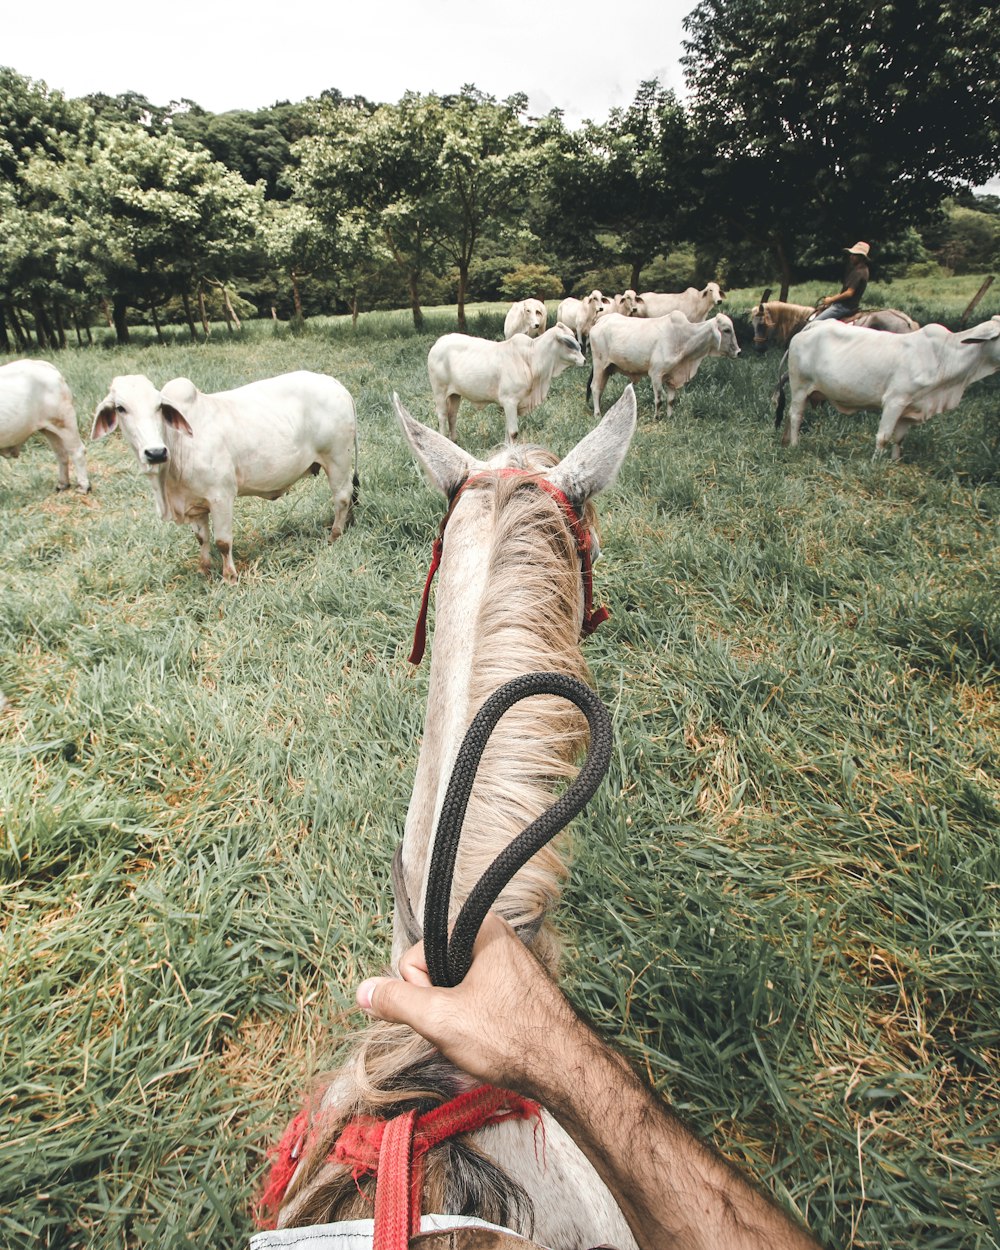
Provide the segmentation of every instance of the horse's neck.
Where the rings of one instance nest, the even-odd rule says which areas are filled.
[[[474,710],[470,708],[470,684],[480,608],[486,590],[491,536],[485,524],[448,525],[445,554],[439,574],[426,721],[413,790],[405,824],[402,857],[404,879],[417,920],[422,921],[427,871],[434,832],[455,759]],[[394,966],[409,944],[397,925],[393,948]],[[485,497],[470,499],[482,518],[488,505]]]

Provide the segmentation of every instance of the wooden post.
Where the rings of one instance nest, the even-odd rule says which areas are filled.
[[[988,290],[994,281],[994,275],[989,275],[984,280],[977,292],[964,311],[959,324],[964,325],[967,320]]]

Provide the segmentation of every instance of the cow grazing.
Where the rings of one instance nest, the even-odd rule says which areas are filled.
[[[537,337],[545,331],[547,323],[547,311],[544,303],[536,299],[524,299],[513,304],[507,314],[504,325],[504,339],[508,340],[518,333],[523,333],[533,338]]]
[[[497,402],[503,409],[506,421],[506,442],[515,442],[518,436],[518,418],[535,410],[546,398],[553,378],[572,365],[583,366],[584,360],[580,344],[566,325],[558,323],[534,340],[522,334],[500,343],[455,333],[443,336],[434,343],[428,355],[428,373],[441,433],[455,441],[456,420],[461,399],[465,398],[478,407]]]
[[[906,335],[890,335],[833,321],[819,322],[792,340],[788,352],[791,399],[787,426],[783,432],[782,445],[797,445],[806,401],[828,400],[837,410],[848,415],[868,408],[882,412],[876,438],[875,459],[891,445],[893,460],[900,458],[900,445],[910,427],[958,405],[967,386],[1000,370],[1000,315],[991,319],[957,335],[934,323]],[[784,385],[779,386],[775,425],[780,429],[784,415]]]
[[[71,392],[60,372],[48,362],[33,360],[19,360],[0,367],[0,455],[17,459],[22,445],[34,434],[41,434],[50,444],[58,460],[58,491],[67,490],[70,485],[69,463],[72,459],[78,490],[89,493],[90,485],[83,444],[78,428]]]
[[[561,302],[557,311],[557,321],[562,323],[575,333],[585,352],[590,332],[597,319],[613,308],[613,302],[602,294],[599,289],[595,289],[581,300],[570,296]]]
[[[223,578],[233,583],[238,575],[232,555],[233,503],[238,494],[277,499],[304,475],[325,470],[335,503],[331,542],[343,533],[356,485],[357,435],[355,407],[351,395],[337,380],[325,375],[302,371],[260,381],[229,391],[204,395],[186,378],[174,379],[158,391],[144,375],[117,376],[96,411],[91,437],[99,440],[120,426],[149,482],[159,518],[192,525],[199,542],[201,572],[210,572],[209,517],[223,562]]]
[[[666,315],[676,310],[681,311],[690,322],[696,323],[704,321],[715,307],[722,302],[723,294],[718,284],[713,281],[706,284],[705,288],[701,290],[691,287],[680,293],[668,293],[646,292],[637,297],[636,316],[654,318]]]
[[[613,306],[611,310],[625,316],[634,316],[638,314],[638,297],[636,293],[633,289],[628,289],[622,293],[614,295]]]
[[[766,351],[767,344],[771,339],[783,346],[787,345],[791,338],[807,325],[808,320],[817,310],[812,307],[778,301],[767,301],[758,304],[747,313],[755,335],[752,344],[759,355]],[[850,317],[841,318],[841,323],[901,334],[909,333],[919,328],[919,324],[907,314],[897,309],[861,310]]]
[[[633,383],[648,374],[652,384],[654,396],[654,419],[658,418],[662,390],[666,390],[667,417],[672,416],[672,404],[678,390],[694,377],[703,359],[708,355],[736,357],[740,352],[732,321],[723,313],[706,322],[693,324],[678,310],[663,317],[648,319],[626,318],[613,313],[603,317],[594,327],[591,337],[593,364],[592,385],[588,387],[588,398],[592,391],[595,418],[600,418],[600,400],[608,378],[617,371],[626,374]]]

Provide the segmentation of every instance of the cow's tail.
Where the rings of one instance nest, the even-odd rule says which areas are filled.
[[[775,407],[774,429],[781,429],[783,423],[786,401],[785,388],[789,380],[789,374],[786,370],[786,365],[788,358],[788,351],[786,351],[779,367],[779,376],[776,389],[772,395],[771,400]]]
[[[586,399],[589,403],[592,397],[592,385],[594,374],[593,362],[592,363],[586,387]]]
[[[352,481],[352,506],[357,504],[359,495],[360,481],[358,472],[359,462],[359,440],[356,407],[355,409],[354,448],[354,467]]]

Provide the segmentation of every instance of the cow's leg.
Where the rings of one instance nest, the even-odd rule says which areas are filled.
[[[912,426],[918,423],[901,416],[897,421],[894,434],[893,441],[892,456],[893,460],[898,462],[901,458],[901,443]]]
[[[793,389],[788,415],[782,434],[782,445],[795,447],[798,443],[800,429],[802,424],[807,396],[807,391]]]
[[[601,417],[601,399],[608,380],[614,370],[613,366],[594,360],[593,365],[593,374],[591,386],[592,393],[594,417],[595,421],[599,421]]]
[[[235,584],[237,580],[237,570],[232,557],[233,515],[233,495],[218,496],[209,502],[212,526],[216,546],[222,556],[223,564],[223,577],[228,583]]]
[[[872,460],[876,460],[884,455],[887,449],[892,446],[892,454],[894,461],[899,459],[899,444],[912,422],[908,422],[904,425],[898,438],[894,437],[897,425],[901,424],[901,415],[904,405],[897,402],[884,405],[876,437],[876,445]]]
[[[51,447],[57,459],[58,465],[58,476],[57,491],[65,491],[70,487],[69,466],[69,457],[62,439],[57,432],[45,428],[39,431],[45,438]]]
[[[673,406],[678,390],[668,383],[665,384],[666,400],[666,419],[671,420],[673,413]]]
[[[449,394],[445,397],[443,413],[439,409],[439,428],[441,433],[452,441],[456,442],[456,435],[457,417],[461,401],[461,396],[457,394]]]
[[[516,398],[509,398],[501,400],[505,416],[506,440],[507,445],[517,442],[519,433],[518,416],[518,403]]]
[[[90,493],[90,483],[83,444],[74,424],[64,439],[64,446],[73,464],[78,490],[83,493]]]
[[[207,515],[198,518],[191,522],[192,528],[199,543],[199,571],[206,576],[211,573],[211,556],[209,524]]]
[[[331,543],[342,536],[349,518],[353,497],[353,482],[350,476],[346,477],[335,461],[320,460],[328,479],[335,506],[333,521],[329,537]]]

